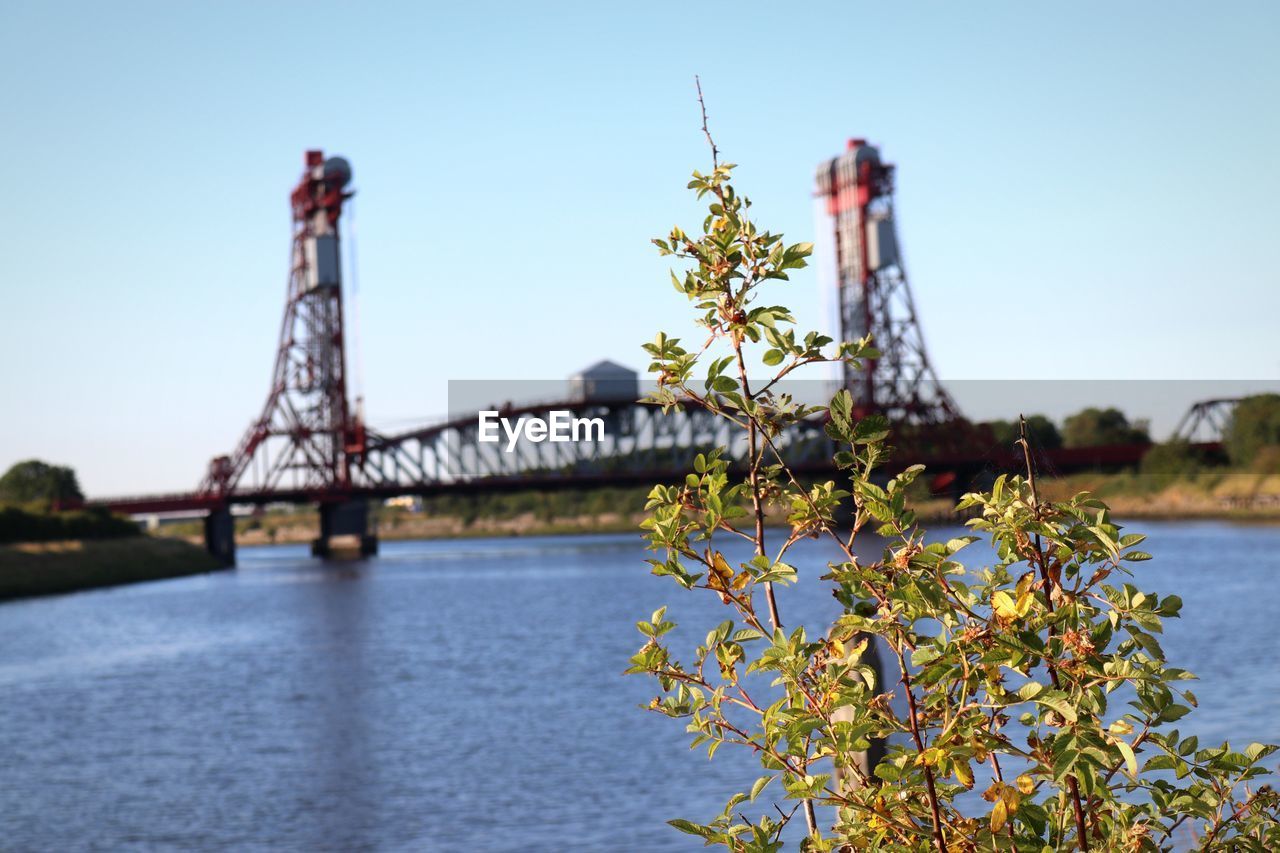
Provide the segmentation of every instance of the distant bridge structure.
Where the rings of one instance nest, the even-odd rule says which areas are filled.
[[[228,565],[236,560],[232,506],[293,502],[318,504],[321,530],[311,549],[318,556],[328,556],[335,536],[355,537],[363,554],[377,553],[376,531],[370,523],[369,502],[389,497],[654,483],[682,478],[694,452],[725,446],[731,458],[743,459],[744,447],[725,421],[694,405],[668,414],[639,402],[636,377],[576,383],[562,400],[494,406],[502,418],[549,417],[553,411],[605,423],[605,441],[521,443],[510,453],[500,444],[481,441],[478,413],[470,412],[404,431],[380,433],[364,424],[363,401],[348,398],[340,225],[352,175],[348,162],[308,150],[302,176],[290,194],[293,254],[272,380],[264,407],[231,453],[214,458],[197,489],[189,493],[99,499],[89,503],[130,515],[203,512],[206,547]],[[1011,450],[982,442],[934,375],[901,259],[893,214],[893,166],[882,162],[877,148],[853,139],[844,153],[819,167],[816,188],[831,219],[835,240],[842,340],[872,335],[881,355],[863,371],[846,373],[842,382],[853,394],[858,415],[882,414],[917,436],[928,430],[930,449],[911,456],[958,484],[985,470],[1017,470],[1020,460]],[[778,439],[778,447],[799,474],[830,475],[832,448],[818,420],[798,424]],[[1146,448],[1125,446],[1047,451],[1045,458],[1056,471],[1135,464]]]
[[[1183,416],[1174,432],[1174,436],[1178,440],[1193,444],[1208,442],[1221,444],[1231,423],[1236,407],[1243,397],[1209,399],[1194,403]]]

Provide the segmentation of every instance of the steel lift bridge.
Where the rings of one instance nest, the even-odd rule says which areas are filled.
[[[586,373],[563,400],[493,405],[503,417],[548,416],[554,409],[582,418],[601,418],[607,425],[604,442],[521,443],[515,452],[479,440],[476,412],[396,433],[381,433],[365,426],[361,401],[349,398],[344,329],[341,226],[353,171],[345,159],[308,150],[303,173],[291,192],[292,260],[271,385],[262,410],[230,454],[215,457],[195,492],[95,500],[92,504],[135,515],[172,512],[203,512],[206,547],[228,565],[236,559],[231,506],[285,502],[317,504],[321,532],[312,553],[326,557],[336,536],[355,537],[363,554],[377,553],[377,534],[370,521],[369,501],[396,496],[642,484],[682,479],[693,453],[718,446],[740,455],[744,447],[720,420],[695,407],[665,415],[657,408],[637,403],[638,384],[633,373],[601,382]],[[864,140],[852,140],[844,153],[819,166],[816,185],[834,230],[841,334],[846,341],[871,334],[882,355],[865,370],[844,375],[860,414],[883,413],[895,426],[895,439],[930,436],[911,457],[962,478],[980,469],[1017,468],[1013,452],[978,442],[932,371],[899,252],[893,217],[893,168]],[[819,422],[797,425],[778,444],[798,472],[830,473],[831,448]],[[1060,452],[1056,468],[1137,462],[1143,448],[1103,448]]]
[[[882,413],[894,424],[935,426],[960,421],[959,409],[938,381],[929,362],[914,303],[900,256],[893,212],[894,166],[881,161],[879,151],[862,139],[850,139],[844,153],[819,167],[816,176],[817,192],[833,222],[840,328],[843,340],[857,340],[870,333],[881,355],[859,371],[849,364],[844,365],[844,386],[849,388],[861,413]]]

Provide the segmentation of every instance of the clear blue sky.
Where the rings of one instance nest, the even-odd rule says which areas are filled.
[[[2,290],[0,468],[30,455],[74,465],[91,495],[194,487],[210,455],[230,450],[263,403],[284,296],[290,226],[286,198],[308,146],[349,156],[356,172],[363,385],[373,426],[443,412],[448,378],[558,378],[602,357],[642,367],[638,345],[660,328],[681,331],[685,312],[647,238],[698,220],[684,181],[708,157],[698,126],[692,75],[702,74],[716,137],[765,224],[795,239],[813,239],[812,171],[852,134],[870,137],[899,168],[899,230],[933,360],[944,378],[1274,378],[1278,372],[1280,141],[1280,7],[1270,3],[868,4],[109,3],[5,2],[0,13],[0,286]],[[785,296],[808,328],[826,323],[816,274],[803,274]]]

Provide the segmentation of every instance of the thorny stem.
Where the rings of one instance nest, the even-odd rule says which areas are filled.
[[[755,533],[756,555],[767,557],[764,527],[764,511],[759,480],[759,465],[762,454],[758,446],[758,427],[755,416],[748,412],[749,458],[751,462],[749,473],[749,481],[752,497]],[[782,627],[772,583],[765,581],[764,588],[771,624],[775,633]],[[741,342],[735,338],[733,342],[744,398],[751,400]],[[817,830],[816,816],[812,800],[807,798],[802,801],[809,835],[815,834]]]
[[[1148,719],[1139,735],[1131,742],[1131,747],[1135,750],[1144,743],[1149,734],[1152,722]],[[1124,764],[1123,760],[1116,764],[1104,775],[1100,787],[1105,788],[1109,785],[1111,780]],[[1091,814],[1100,802],[1100,794],[1094,794],[1085,805]]]
[[[989,755],[990,760],[990,764],[993,770],[994,778],[1000,783],[1004,784],[1004,778],[996,750],[992,749]],[[1006,829],[1010,838],[1011,844],[1011,849],[1016,852],[1016,834],[1014,830],[1014,822],[1011,820],[1006,823]],[[993,708],[992,713],[991,725],[995,726],[995,712]]]
[[[751,738],[745,731],[726,720],[722,720],[717,724],[726,730],[739,736],[740,740],[734,742],[752,749],[756,752],[769,755],[793,773],[804,773],[803,769],[798,770],[791,765],[788,757],[767,746],[763,746]],[[833,800],[837,800],[850,807],[866,810],[867,806],[844,797],[838,792],[829,787],[825,789],[829,797]],[[901,838],[909,841],[909,835],[905,829],[893,822],[889,822],[888,826]],[[912,832],[920,830],[912,823],[907,823]],[[878,812],[872,812],[878,816],[887,820],[886,816]]]
[[[1074,774],[1069,774],[1067,780],[1077,832],[1078,845],[1083,853],[1089,853],[1088,833],[1088,825],[1082,803],[1077,779]],[[1019,443],[1022,447],[1031,497],[1031,507],[1034,514],[1039,515],[1039,503],[1034,468],[1032,461],[1027,433],[1025,417],[1020,416],[1019,431]],[[1034,556],[1042,579],[1046,587],[1046,603],[1048,611],[1052,615],[1054,611],[1053,595],[1056,584],[1045,565],[1043,547],[1040,537],[1037,533],[1034,538]],[[1061,689],[1057,668],[1051,661],[1045,660],[1054,689]],[[1050,627],[1051,636],[1056,633],[1056,629]]]
[[[708,129],[707,114],[699,77],[695,74],[695,83],[697,91],[702,120],[702,129],[710,146],[713,160],[713,166],[718,168],[718,150]]]
[[[755,417],[749,414],[748,419],[749,459],[751,460],[748,478],[752,496],[756,552],[756,556],[767,556],[764,529],[765,516],[759,481],[759,457],[758,438],[759,430]],[[775,632],[782,627],[772,583],[765,582],[764,587],[771,625]],[[744,398],[751,399],[741,344],[735,340],[734,346]]]
[[[918,708],[901,646],[894,650],[900,664],[901,679],[905,690],[909,705],[911,733],[918,751],[922,753],[925,748],[918,724]],[[946,845],[942,830],[942,819],[932,770],[926,765],[924,769],[927,797],[930,808],[934,839],[940,853],[945,853]],[[822,529],[830,534],[842,548],[850,560],[854,559],[851,546],[845,543],[824,524]],[[809,504],[816,514],[817,509],[806,492],[784,464],[783,468]],[[782,462],[781,454],[766,434],[765,439],[776,456]],[[884,600],[874,588],[869,588],[883,604]]]
[[[919,711],[902,649],[900,646],[894,649],[900,665],[901,677],[909,707],[909,720],[912,737],[919,753],[924,754],[925,747],[918,723]],[[926,763],[923,768],[935,842],[939,853],[946,853],[946,844],[942,829],[942,822],[933,774],[931,769]]]
[[[803,486],[785,464],[781,453],[766,433],[764,437],[770,449],[781,464],[791,483],[797,490],[815,516],[820,517],[818,508]],[[856,561],[851,542],[844,540],[824,522],[821,525],[821,531],[826,533],[842,551],[850,562]],[[884,606],[889,603],[881,592],[870,585],[866,585],[866,589],[877,601],[879,605]]]
[[[767,557],[764,527],[764,510],[759,479],[759,467],[762,455],[759,448],[758,427],[755,417],[748,412],[749,457],[751,464],[749,475],[749,483],[752,495],[756,556]],[[702,121],[702,128],[711,149],[714,168],[718,168],[718,150],[708,128],[706,108],[699,77],[695,76],[695,80]],[[731,333],[731,339],[737,362],[744,398],[751,399],[741,341]],[[771,626],[775,633],[782,627],[772,583],[766,581],[764,588]],[[812,799],[805,798],[803,804],[808,832],[813,836],[817,830],[817,822]],[[715,191],[722,204],[727,203],[723,192],[718,186]],[[744,283],[744,293],[748,284]]]
[[[1202,846],[1205,850],[1209,849],[1211,844],[1221,831],[1232,822],[1238,819],[1247,812],[1260,792],[1254,792],[1236,809],[1233,812],[1225,821],[1221,820],[1220,813],[1215,824],[1206,836]]]

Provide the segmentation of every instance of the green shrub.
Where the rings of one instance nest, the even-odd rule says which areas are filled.
[[[0,507],[0,543],[41,542],[86,539],[109,539],[141,535],[141,530],[137,524],[127,519],[98,508],[48,513],[31,511],[14,507]]]
[[[1236,405],[1224,435],[1224,441],[1231,463],[1241,467],[1249,467],[1261,449],[1270,446],[1280,445],[1280,394],[1263,394],[1244,398]]]
[[[1065,419],[1062,435],[1064,446],[1068,448],[1151,443],[1145,421],[1130,422],[1123,412],[1115,408],[1104,409],[1089,407]]]
[[[840,390],[825,408],[805,407],[774,391],[778,379],[813,363],[874,357],[869,341],[835,344],[824,335],[797,333],[789,310],[762,300],[761,288],[804,266],[811,247],[756,228],[730,181],[732,166],[716,164],[708,176],[695,172],[690,187],[710,205],[700,234],[673,229],[658,250],[685,263],[673,281],[692,302],[708,338],[689,349],[661,332],[646,348],[660,387],[650,401],[665,408],[698,405],[742,429],[746,455],[731,465],[726,450],[698,455],[684,481],[651,490],[646,523],[653,573],[723,605],[726,619],[684,656],[668,645],[674,625],[663,607],[636,625],[645,639],[627,671],[655,678],[659,691],[648,707],[684,723],[695,747],[743,749],[756,755],[761,768],[709,823],[672,819],[671,825],[710,844],[748,853],[778,851],[783,827],[800,813],[806,824],[802,850],[1159,850],[1190,826],[1201,850],[1280,850],[1280,799],[1262,780],[1273,745],[1212,746],[1171,728],[1197,704],[1184,683],[1192,675],[1167,664],[1157,636],[1183,606],[1178,597],[1141,592],[1127,580],[1129,563],[1147,559],[1140,534],[1123,533],[1102,502],[1083,494],[1059,504],[1040,500],[1028,454],[1028,477],[999,478],[990,492],[967,494],[959,503],[976,535],[930,543],[904,498],[921,465],[886,481],[877,475],[891,427],[880,417],[855,418],[850,393]],[[788,552],[806,536],[827,538],[841,554],[822,574],[843,611],[822,634],[785,627],[776,588],[799,580]],[[802,486],[775,450],[774,437],[800,419],[826,416],[843,481]],[[980,536],[992,541],[998,556],[992,565],[964,565],[958,555]],[[768,535],[763,522],[769,504],[789,509],[788,529]],[[870,655],[881,647],[898,667],[897,684],[885,680]],[[725,538],[750,542],[754,556],[733,562],[722,551]],[[839,533],[843,501],[853,498],[852,532]],[[877,558],[853,546],[873,533],[882,547]],[[834,821],[821,827],[815,803],[834,808]],[[761,362],[773,375],[750,381],[747,372]],[[886,742],[885,756],[874,765],[869,751]]]
[[[53,506],[67,506],[80,503],[84,499],[74,471],[68,467],[51,465],[39,460],[28,460],[13,465],[0,479],[0,504],[39,504],[46,508]]]
[[[1156,488],[1164,488],[1175,481],[1194,479],[1206,465],[1202,455],[1183,440],[1175,440],[1151,446],[1144,455],[1140,463],[1139,470],[1147,485]]]
[[[1054,422],[1044,415],[1034,414],[1025,418],[1028,435],[1035,449],[1056,449],[1063,447],[1063,438]],[[1005,447],[1012,446],[1019,437],[1019,423],[1005,420],[998,420],[990,423],[996,443]]]

